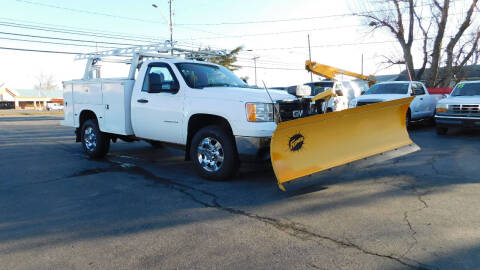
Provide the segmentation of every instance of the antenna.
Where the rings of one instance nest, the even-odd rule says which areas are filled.
[[[278,115],[277,112],[276,108],[275,104],[276,105],[271,96],[267,87],[266,86],[265,82],[262,79],[263,86],[264,84],[264,89],[265,89],[272,103],[274,116],[277,114],[277,118],[280,123],[281,121],[281,116],[278,110]],[[275,116],[274,119],[275,121]]]

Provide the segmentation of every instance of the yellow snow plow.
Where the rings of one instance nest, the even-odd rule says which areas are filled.
[[[406,114],[413,97],[401,99],[362,106],[341,111],[314,115],[287,121],[280,121],[271,139],[270,148],[271,161],[280,189],[285,190],[284,183],[298,178],[357,161],[375,157],[383,160],[403,155],[419,149],[409,137],[406,127]]]

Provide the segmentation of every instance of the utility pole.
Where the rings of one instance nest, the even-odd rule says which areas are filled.
[[[255,79],[255,86],[257,86],[257,71],[256,60],[260,57],[258,56],[254,57],[253,58],[254,63]]]
[[[162,13],[161,11],[160,14],[164,20],[169,26],[170,34],[171,56],[172,54],[173,56],[173,18],[172,1],[174,0],[169,0],[169,20],[168,22]],[[155,8],[159,8],[158,5],[154,4],[151,5]]]
[[[361,59],[361,75],[365,74],[364,73],[364,56],[362,52]]]
[[[311,51],[310,40],[309,33],[307,36],[308,40],[309,55],[309,59],[311,62]],[[313,75],[311,71],[310,72],[311,82],[313,82]]]
[[[172,13],[173,15],[172,8],[172,1],[174,0],[169,0],[169,13],[170,21],[169,19],[170,35],[171,53],[172,57],[173,55],[173,24],[172,17],[173,19]]]

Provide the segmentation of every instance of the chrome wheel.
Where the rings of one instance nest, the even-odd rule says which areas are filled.
[[[97,140],[93,127],[89,126],[85,129],[84,134],[84,141],[86,149],[91,152],[95,151],[95,150],[97,146]]]
[[[224,159],[224,153],[223,148],[221,144],[217,139],[210,137],[204,137],[197,147],[197,157],[201,167],[205,170],[209,172],[214,172],[218,171],[222,167]]]

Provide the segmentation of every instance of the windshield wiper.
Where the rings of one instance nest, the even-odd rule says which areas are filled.
[[[235,85],[231,85],[226,83],[218,83],[214,84],[208,84],[201,87],[220,87],[222,86],[227,87],[231,87]]]
[[[205,87],[232,87],[247,88],[248,86],[237,85],[225,83],[218,83],[214,84],[210,84],[202,86],[202,88]]]

